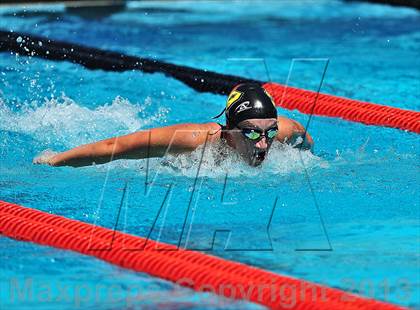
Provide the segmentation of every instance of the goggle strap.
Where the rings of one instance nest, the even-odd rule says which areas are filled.
[[[216,119],[220,117],[226,110],[226,108],[225,108],[216,116],[212,117],[212,119]]]

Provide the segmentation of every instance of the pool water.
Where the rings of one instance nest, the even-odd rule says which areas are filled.
[[[315,154],[275,144],[266,162],[259,168],[249,168],[233,153],[216,166],[217,156],[215,148],[197,149],[192,155],[149,160],[118,161],[105,165],[81,168],[34,166],[31,159],[47,151],[63,151],[81,144],[152,127],[187,122],[208,122],[223,109],[225,97],[196,92],[180,82],[159,74],[136,72],[117,73],[88,70],[78,65],[0,53],[0,199],[86,222],[135,234],[197,250],[273,271],[410,307],[420,307],[419,278],[419,137],[415,134],[394,129],[363,125],[332,118],[312,116],[308,129],[315,141]],[[90,18],[68,12],[60,5],[18,9],[11,7],[0,7],[0,28],[39,35],[55,39],[251,78],[274,81],[317,91],[325,65],[329,61],[321,92],[420,111],[420,59],[420,14],[417,10],[361,3],[322,1],[201,2],[129,2],[127,10]],[[0,293],[3,306],[46,309],[89,308],[115,309],[128,308],[252,309],[260,306],[195,292],[146,275],[125,270],[86,256],[0,237],[1,263]],[[306,125],[309,117],[296,111],[279,110],[280,114],[291,117]]]

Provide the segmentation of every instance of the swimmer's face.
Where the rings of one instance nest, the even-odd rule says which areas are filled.
[[[259,166],[264,161],[267,156],[268,151],[277,134],[277,119],[272,118],[270,119],[249,119],[241,122],[233,129],[231,133],[236,149],[247,162],[249,164],[253,166]]]

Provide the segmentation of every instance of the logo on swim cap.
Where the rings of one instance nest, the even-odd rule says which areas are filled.
[[[239,113],[252,108],[250,104],[250,101],[246,101],[242,103],[235,109],[235,113]]]
[[[226,108],[228,108],[234,103],[240,99],[243,93],[235,90],[233,90],[230,94],[227,101]]]

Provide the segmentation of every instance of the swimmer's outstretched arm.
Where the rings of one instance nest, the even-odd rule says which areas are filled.
[[[206,139],[210,143],[215,137],[214,133],[220,129],[216,123],[209,123],[207,124],[182,124],[146,130],[137,132],[123,136],[111,138],[93,143],[80,146],[54,156],[46,160],[34,160],[34,163],[43,163],[55,166],[69,166],[78,167],[105,163],[119,159],[138,159],[150,157],[159,157],[163,156],[167,153],[176,154],[195,150],[199,145],[206,143]]]

